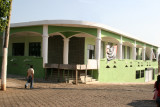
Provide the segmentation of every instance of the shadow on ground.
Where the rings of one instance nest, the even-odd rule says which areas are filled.
[[[136,100],[128,104],[129,105],[133,107],[155,107],[156,103],[154,100]]]

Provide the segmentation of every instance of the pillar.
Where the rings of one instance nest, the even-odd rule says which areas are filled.
[[[96,51],[95,55],[98,63],[97,67],[98,66],[99,69],[100,61],[101,47],[101,29],[97,29],[97,33],[96,44],[96,48],[95,46],[96,50]]]
[[[48,62],[48,25],[43,25],[43,33],[42,38],[43,36],[43,40],[42,43],[43,41],[42,45],[42,49],[43,63],[43,68],[46,62],[47,64]]]
[[[68,60],[69,46],[69,38],[64,38],[64,42],[63,55],[63,64],[68,64]]]
[[[136,60],[136,40],[135,43],[132,48],[132,59],[135,60]]]
[[[151,48],[150,53],[150,59],[152,62],[153,54],[153,48]]]
[[[127,51],[127,46],[125,46],[125,59],[128,59],[128,53],[127,55],[128,49]]]
[[[144,46],[142,50],[142,60],[145,61],[145,57],[146,47]]]
[[[157,57],[159,57],[159,53],[157,49],[156,54],[156,60],[157,62],[159,58]]]
[[[122,43],[119,43],[118,46],[118,59],[122,60]]]
[[[123,44],[122,37],[121,35],[120,42],[118,44],[118,53],[117,51],[118,55],[118,59],[122,60],[122,49],[123,45],[122,47]]]

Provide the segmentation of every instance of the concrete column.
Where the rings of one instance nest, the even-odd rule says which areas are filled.
[[[64,41],[63,55],[63,64],[68,64],[68,60],[69,46],[69,38],[65,38]]]
[[[43,36],[43,40],[42,43],[43,41],[42,45],[42,49],[43,63],[43,68],[46,62],[47,64],[48,62],[48,25],[43,25],[43,33],[42,38]]]
[[[125,58],[126,60],[128,56],[127,51],[128,53],[127,49],[127,46],[125,46]]]
[[[136,60],[136,40],[135,43],[133,47],[132,48],[132,56],[133,60]]]
[[[159,58],[157,57],[159,57],[159,53],[157,49],[156,54],[156,60],[157,62]]]
[[[118,59],[122,60],[122,45],[124,44],[120,43],[118,45]]]
[[[145,57],[146,47],[144,46],[142,50],[142,60],[145,61]]]
[[[98,69],[100,64],[100,60],[101,48],[101,29],[97,29],[97,34],[96,43],[96,47],[95,45],[96,50],[95,55],[98,62]]]
[[[151,48],[150,53],[150,58],[151,62],[152,60],[153,56],[152,58],[153,54],[153,48]]]

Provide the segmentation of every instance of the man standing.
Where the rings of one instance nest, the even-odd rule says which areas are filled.
[[[27,72],[27,83],[25,84],[25,88],[27,88],[28,84],[29,82],[30,84],[30,89],[34,88],[33,87],[33,86],[34,72],[33,65],[30,65],[30,67]]]

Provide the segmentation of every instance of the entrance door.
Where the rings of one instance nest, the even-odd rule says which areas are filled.
[[[145,82],[148,82],[153,80],[153,70],[151,68],[150,70],[146,70],[145,73]]]

